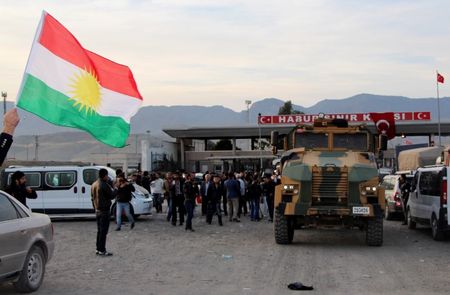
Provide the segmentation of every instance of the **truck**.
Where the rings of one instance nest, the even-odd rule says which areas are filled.
[[[385,150],[387,146],[387,137],[383,134],[378,137],[371,133],[364,124],[350,126],[345,119],[328,119],[322,116],[314,121],[313,125],[297,125],[289,132],[282,136],[276,131],[272,131],[271,140],[274,154],[278,154],[278,148],[285,150],[281,155],[279,167],[281,177],[280,184],[275,187],[274,208],[274,232],[276,244],[289,244],[293,242],[294,231],[309,227],[325,228],[334,227],[358,228],[366,231],[366,243],[370,246],[381,246],[383,242],[383,219],[385,207],[384,187],[379,186],[376,152]]]

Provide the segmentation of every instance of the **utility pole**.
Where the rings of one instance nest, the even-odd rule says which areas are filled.
[[[38,150],[39,144],[38,139],[38,135],[35,135],[35,156],[34,160],[37,161],[38,159]]]

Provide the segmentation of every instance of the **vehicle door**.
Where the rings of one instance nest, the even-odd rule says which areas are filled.
[[[77,170],[62,170],[60,171],[45,171],[43,177],[44,177],[43,190],[43,200],[47,215],[48,214],[53,214],[57,213],[61,214],[78,213],[81,206],[81,202],[78,195],[77,178]]]
[[[419,217],[425,219],[431,219],[432,214],[434,209],[432,208],[440,207],[440,193],[439,170],[426,170],[421,173],[420,186],[420,196]]]
[[[22,267],[28,250],[30,237],[30,231],[28,231],[26,227],[28,223],[22,221],[26,218],[29,218],[29,215],[6,196],[4,192],[0,192],[0,271],[0,277],[19,271]]]
[[[411,216],[416,217],[418,217],[419,195],[419,187],[420,171],[417,171],[414,176],[412,183],[412,187],[409,198],[408,202],[408,206],[410,211]]]
[[[443,179],[445,184],[442,186],[447,200],[447,205],[446,203],[445,208],[447,208],[447,221],[450,228],[450,217],[449,202],[448,198],[450,197],[450,186],[448,182],[448,179],[450,175],[450,167],[446,167],[444,171],[445,175],[445,178]]]
[[[80,176],[81,178],[79,182],[79,196],[81,201],[83,213],[94,213],[94,209],[92,204],[91,195],[91,187],[92,183],[98,179],[98,168],[94,168],[88,167],[90,168],[83,168]]]

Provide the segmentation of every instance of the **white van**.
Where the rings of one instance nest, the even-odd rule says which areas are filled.
[[[27,199],[27,204],[33,212],[38,212],[49,214],[53,217],[69,217],[73,216],[84,217],[89,217],[94,216],[94,211],[91,199],[91,184],[98,179],[98,171],[102,168],[107,169],[110,179],[115,179],[116,175],[114,170],[108,167],[100,166],[37,166],[33,167],[14,167],[6,168],[2,174],[2,186],[4,190],[11,183],[11,175],[16,171],[22,171],[25,175],[27,179],[27,185],[36,191],[37,195],[37,199]],[[136,190],[131,201],[131,211],[135,216],[142,215],[149,215],[153,206],[153,201],[151,196],[147,196],[139,190]],[[111,209],[113,215],[115,212],[115,204],[113,204]]]
[[[450,217],[448,213],[448,196],[450,193],[448,183],[448,177],[450,174],[450,167],[441,165],[437,165],[422,168],[418,168],[414,177],[407,207],[407,219],[409,228],[414,229],[417,223],[431,226],[433,239],[441,241],[444,237],[446,232],[450,232]]]

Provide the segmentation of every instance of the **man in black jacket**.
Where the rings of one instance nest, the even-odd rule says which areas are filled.
[[[13,141],[13,135],[16,128],[20,120],[15,107],[7,112],[4,116],[3,121],[3,129],[0,135],[0,165],[3,164],[7,154]]]
[[[106,237],[108,232],[110,219],[110,213],[111,201],[114,197],[113,190],[109,183],[108,171],[103,168],[99,170],[99,178],[92,184],[91,188],[91,192],[92,200],[96,215],[98,232],[97,230],[96,250],[96,254],[100,256],[111,256],[114,254],[107,252],[105,247],[106,241]]]
[[[198,193],[198,189],[197,184],[196,184],[192,181],[192,177],[190,173],[189,172],[186,176],[186,180],[183,186],[184,198],[185,198],[184,205],[185,208],[187,213],[186,225],[185,230],[195,231],[192,227],[192,220],[194,211],[195,203],[195,198]]]
[[[26,198],[32,199],[36,199],[37,195],[35,191],[30,188],[26,186],[26,178],[25,174],[21,171],[17,171],[12,174],[11,179],[11,184],[7,187],[6,191],[14,197],[24,205],[28,207],[26,203]]]
[[[124,175],[120,175],[118,178],[117,190],[116,205],[116,222],[117,224],[116,231],[120,231],[122,222],[122,213],[124,210],[126,217],[127,215],[128,220],[131,224],[131,229],[134,229],[135,223],[132,215],[130,212],[130,206],[129,202],[130,202],[132,198],[132,194],[135,190],[134,186],[125,179]]]
[[[221,226],[223,225],[222,221],[221,210],[221,202],[224,194],[224,190],[221,183],[221,179],[219,175],[214,175],[213,179],[213,183],[209,185],[207,192],[203,201],[207,206],[207,223],[211,225],[212,221],[213,215],[217,215],[219,224]]]

